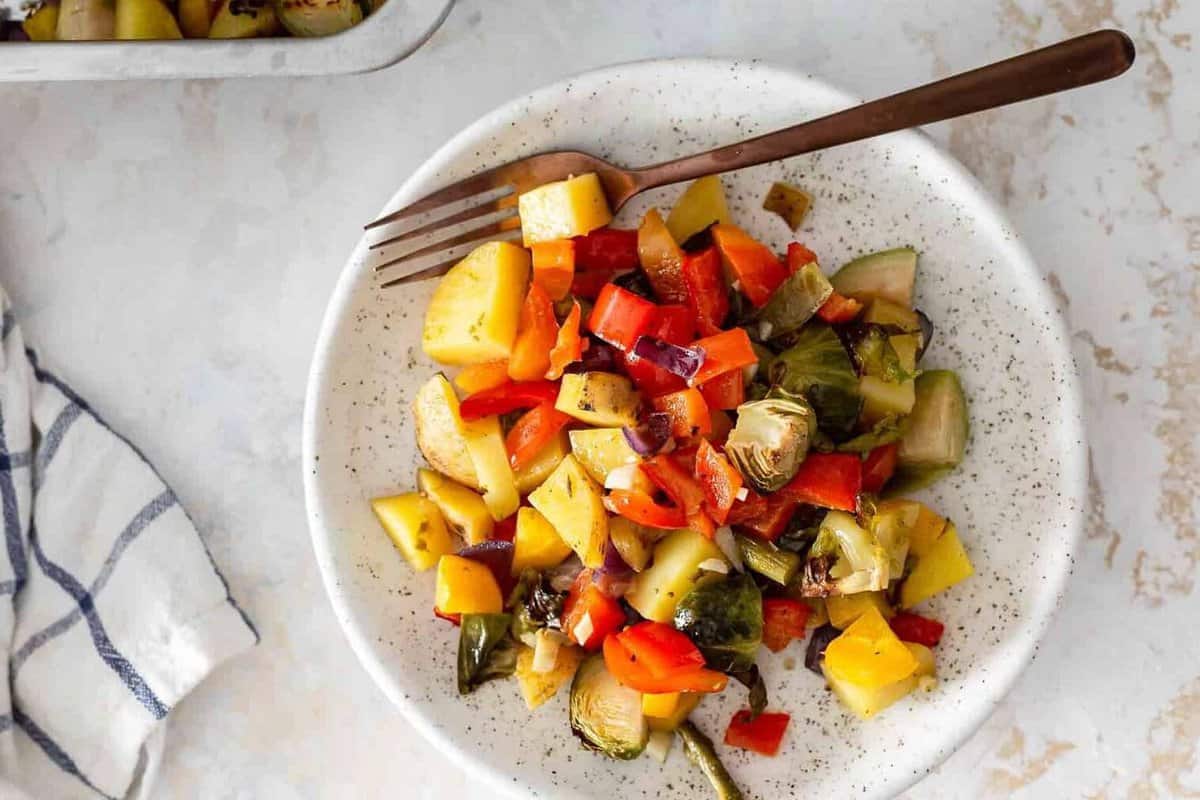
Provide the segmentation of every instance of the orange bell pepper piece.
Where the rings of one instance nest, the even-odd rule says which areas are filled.
[[[532,254],[533,282],[543,288],[552,301],[562,300],[570,291],[575,273],[575,240],[563,239],[536,243],[531,246]]]
[[[521,311],[516,340],[508,364],[508,375],[515,381],[529,381],[543,379],[550,366],[550,352],[556,343],[558,332],[551,299],[540,285],[533,283],[530,287]]]
[[[694,388],[687,388],[652,399],[652,405],[658,411],[667,413],[671,420],[672,436],[681,439],[687,439],[696,436],[706,436],[712,432],[712,422],[706,402],[700,392]]]
[[[550,380],[557,380],[561,377],[566,367],[582,357],[583,347],[583,339],[580,334],[581,308],[579,302],[575,301],[567,317],[559,328],[554,346],[551,350],[549,356],[550,365],[545,377]]]

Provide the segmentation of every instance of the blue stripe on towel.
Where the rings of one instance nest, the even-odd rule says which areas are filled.
[[[33,491],[37,493],[44,478],[45,472],[71,426],[82,413],[83,409],[77,402],[69,402],[60,412],[44,435],[37,449],[34,465],[32,480]]]
[[[65,772],[75,777],[106,800],[117,800],[99,789],[82,773],[67,753],[51,739],[51,737],[18,708],[14,705],[12,712],[12,721],[33,740],[52,762]]]
[[[31,452],[27,450],[11,454],[4,453],[0,455],[0,470],[8,471],[14,469],[28,467],[31,462]]]
[[[116,539],[89,591],[94,599],[106,585],[118,561],[133,540],[156,519],[178,502],[171,489],[166,489],[142,508]],[[30,636],[16,651],[10,660],[10,680],[14,680],[18,672],[31,654],[48,642],[63,634],[83,617],[80,608],[76,606],[64,616]]]
[[[77,580],[64,569],[47,558],[40,545],[35,526],[30,524],[29,539],[36,561],[43,572],[74,598],[88,624],[95,647],[100,656],[122,680],[138,700],[158,719],[164,718],[169,710],[157,697],[153,691],[128,660],[118,652],[108,635],[95,608],[93,597]]]
[[[2,507],[5,539],[6,547],[15,582],[14,593],[20,590],[25,582],[28,568],[23,543],[22,528],[17,501],[16,491],[11,471],[7,470],[0,470],[0,507]],[[0,455],[8,456],[8,450],[4,427],[4,411],[0,407]]]
[[[109,426],[101,416],[81,397],[69,386],[55,375],[40,367],[36,352],[30,348],[26,348],[26,354],[33,368],[36,379],[53,386],[63,393],[66,397],[85,411],[100,425],[126,444],[166,486],[166,481],[137,446]],[[227,601],[239,615],[254,635],[256,643],[260,642],[261,638],[256,628],[246,613],[232,596],[228,583],[213,559],[203,536],[197,535],[214,571],[225,590]],[[186,509],[182,509],[192,525],[196,527]]]

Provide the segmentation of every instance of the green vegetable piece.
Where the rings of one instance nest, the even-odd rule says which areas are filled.
[[[779,393],[761,400],[744,403],[739,407],[736,425],[729,435],[725,447],[725,453],[737,468],[756,490],[763,492],[776,491],[794,477],[808,451],[810,442],[816,431],[816,417],[810,405],[801,397],[785,397]]]
[[[486,681],[510,675],[515,671],[517,650],[508,633],[512,619],[511,614],[462,614],[457,666],[457,681],[460,694],[467,694]]]
[[[788,277],[771,295],[767,303],[758,314],[759,334],[762,339],[771,339],[795,332],[811,319],[833,292],[833,287],[815,262],[810,262]]]
[[[800,227],[812,203],[811,195],[799,188],[783,182],[774,182],[763,201],[763,209],[780,216],[792,231]]]
[[[900,440],[899,462],[902,467],[955,468],[964,456],[969,427],[965,396],[957,375],[949,370],[927,371],[917,378],[915,386],[916,399],[906,432]]]
[[[680,737],[684,751],[690,761],[698,767],[713,786],[718,800],[744,800],[745,797],[725,768],[717,755],[711,740],[697,729],[690,721],[684,721],[676,731]]]
[[[795,553],[779,549],[772,543],[741,534],[734,534],[743,560],[748,568],[781,585],[786,586],[792,581],[802,565],[802,558]]]
[[[890,331],[882,325],[860,323],[851,327],[846,335],[850,342],[854,360],[860,375],[868,375],[892,382],[901,382],[912,377],[903,367],[900,357],[890,341]]]
[[[734,673],[749,670],[753,665],[762,635],[762,600],[760,590],[749,575],[741,574],[702,584],[685,595],[676,608],[674,622],[676,628],[690,637],[704,656],[707,664],[712,669]]]
[[[840,294],[864,301],[875,298],[881,298],[907,308],[911,307],[917,264],[917,254],[915,250],[905,247],[875,253],[858,258],[843,266],[831,279],[832,286]]]
[[[644,750],[649,737],[649,727],[642,713],[642,701],[640,693],[619,683],[608,671],[601,655],[595,654],[584,660],[577,670],[572,683],[569,704],[570,727],[586,746],[615,759],[628,760],[635,758]]]
[[[856,423],[860,412],[859,379],[850,358],[838,336],[828,324],[813,320],[789,339],[789,346],[772,361],[768,371],[771,383],[794,395],[803,395],[815,410],[819,429],[836,440],[848,438]]]
[[[907,417],[895,415],[889,415],[880,420],[868,431],[838,445],[837,450],[843,452],[849,452],[866,453],[878,447],[895,442],[901,439],[907,427],[908,421]]]
[[[756,664],[748,670],[731,674],[734,678],[748,688],[748,704],[750,708],[750,720],[754,719],[765,710],[768,704],[768,697],[766,684]]]

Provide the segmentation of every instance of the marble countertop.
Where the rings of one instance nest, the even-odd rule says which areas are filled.
[[[358,666],[331,614],[311,553],[301,490],[299,431],[307,366],[326,298],[360,230],[400,182],[447,137],[496,104],[568,74],[619,61],[675,55],[752,56],[825,77],[862,96],[878,95],[1097,27],[1121,26],[1138,42],[1138,64],[1120,82],[933,127],[930,131],[1001,200],[1059,293],[1083,376],[1090,430],[1092,508],[1068,597],[1030,669],[996,713],[960,751],[905,796],[913,798],[1006,797],[1167,798],[1200,794],[1200,592],[1200,480],[1200,156],[1200,4],[1169,0],[964,0],[958,3],[813,0],[804,3],[678,2],[565,2],[461,0],[442,29],[409,61],[372,75],[319,79],[0,86],[0,278],[12,297],[29,339],[115,425],[145,449],[189,508],[264,639],[256,650],[221,669],[172,712],[155,797],[296,798],[472,796],[470,779],[411,731]]]

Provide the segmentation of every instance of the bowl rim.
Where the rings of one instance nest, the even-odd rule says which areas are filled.
[[[1068,324],[1035,260],[1001,206],[966,167],[921,129],[909,129],[888,135],[915,147],[970,191],[991,222],[1005,232],[1011,256],[1005,259],[1021,283],[1031,286],[1057,335],[1055,360],[1066,368],[1061,383],[1062,405],[1071,411],[1060,423],[1060,440],[1077,443],[1061,454],[1065,530],[1061,540],[1064,567],[1042,583],[1043,589],[1024,625],[1014,632],[1006,649],[1020,657],[1007,659],[1001,673],[992,672],[987,685],[993,689],[987,699],[962,712],[933,760],[896,773],[880,788],[897,795],[916,784],[957,751],[982,725],[1013,688],[1036,655],[1041,641],[1062,603],[1082,535],[1086,510],[1086,462],[1081,453],[1085,440],[1084,408],[1078,366],[1071,349]],[[349,303],[362,263],[365,237],[360,237],[338,278],[322,320],[307,381],[302,429],[302,464],[306,511],[314,552],[326,592],[342,630],[363,667],[404,718],[447,758],[466,767],[469,773],[503,795],[514,797],[530,789],[522,780],[478,760],[426,718],[420,703],[408,699],[393,685],[388,670],[372,653],[371,638],[359,625],[337,588],[332,539],[324,530],[318,503],[317,459],[318,400],[322,395],[324,366],[330,343]],[[445,167],[459,144],[489,130],[519,107],[562,95],[568,87],[583,81],[598,81],[633,69],[649,73],[667,69],[750,69],[765,72],[769,78],[799,81],[845,108],[862,103],[861,99],[810,73],[754,59],[706,57],[640,59],[582,71],[505,101],[475,120],[439,146],[398,188],[381,209],[381,214],[415,198],[416,190]]]

